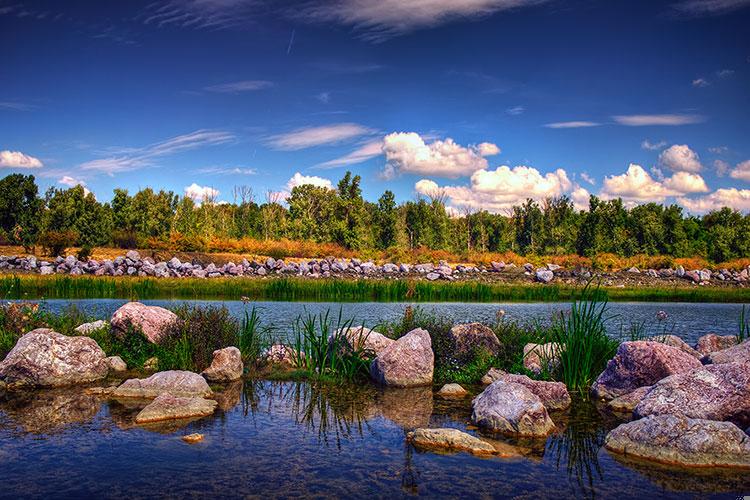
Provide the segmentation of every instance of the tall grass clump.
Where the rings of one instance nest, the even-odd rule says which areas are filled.
[[[588,286],[583,289],[580,298],[574,301],[569,312],[554,320],[549,332],[548,341],[559,344],[559,363],[554,371],[554,377],[565,383],[568,388],[583,394],[587,393],[593,381],[604,369],[608,360],[613,357],[620,342],[608,336],[605,327],[607,308],[607,301],[597,301],[595,290]]]
[[[747,339],[750,339],[750,318],[747,311],[747,306],[743,305],[739,318],[739,329],[737,337],[738,343],[740,343]]]
[[[265,349],[271,345],[271,336],[272,330],[270,326],[263,324],[257,309],[254,305],[249,312],[246,309],[239,329],[237,341],[237,346],[241,353],[243,361],[246,366],[253,365],[261,356]]]

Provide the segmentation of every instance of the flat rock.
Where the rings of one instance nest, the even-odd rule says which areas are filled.
[[[485,325],[476,323],[469,323],[454,325],[449,332],[448,337],[452,345],[453,351],[452,356],[458,359],[467,359],[481,352],[497,355],[501,347],[500,342],[493,330]]]
[[[616,356],[608,362],[606,369],[599,376],[591,388],[595,397],[607,400],[615,398],[628,393],[640,387],[649,386],[668,376],[701,367],[701,361],[679,349],[659,342],[647,341],[624,342],[619,346]]]
[[[212,392],[205,379],[198,374],[187,371],[178,371],[174,370],[156,373],[145,379],[128,379],[113,392],[113,398],[137,398],[152,399],[165,392],[179,397],[209,397]]]
[[[364,326],[358,326],[345,329],[340,329],[333,333],[329,338],[329,345],[333,346],[338,343],[339,352],[352,353],[362,353],[366,356],[376,357],[384,350],[396,341]]]
[[[455,429],[445,428],[435,429],[419,428],[407,434],[407,438],[414,446],[420,449],[444,451],[465,451],[477,455],[492,455],[496,453],[495,447],[488,443],[476,437]]]
[[[489,431],[512,435],[530,437],[544,437],[551,433],[555,426],[549,416],[545,407],[539,397],[520,384],[498,380],[489,385],[486,389],[473,400],[472,420],[480,427]]]
[[[212,382],[227,382],[240,379],[243,375],[244,367],[240,350],[234,346],[213,351],[212,363],[207,369],[202,372],[203,377]]]
[[[699,338],[696,344],[695,348],[701,355],[705,355],[732,347],[737,345],[737,337],[733,335],[726,335],[722,336],[715,334],[708,334]]]
[[[702,360],[705,364],[719,364],[737,362],[746,363],[750,362],[750,338],[741,343],[725,349],[707,354]]]
[[[454,383],[446,384],[435,394],[438,396],[444,398],[462,398],[469,394],[461,385]]]
[[[118,309],[113,315],[110,322],[113,332],[119,335],[125,335],[130,328],[140,330],[149,341],[153,343],[158,343],[163,336],[167,327],[171,324],[179,320],[176,314],[164,308],[155,306],[147,306],[138,302],[129,302]]]
[[[620,425],[609,433],[605,440],[605,447],[612,452],[635,458],[673,465],[704,467],[735,467],[750,468],[750,437],[732,423],[688,418],[683,416],[667,415],[649,416],[649,417]]]
[[[656,383],[647,393],[634,409],[634,417],[640,418],[652,415],[670,414],[684,416],[690,418],[732,422],[742,428],[750,426],[750,364],[728,363],[717,365],[710,365],[667,377]]]
[[[632,413],[635,408],[651,388],[653,386],[645,386],[611,400],[606,405],[613,411],[621,413]]]
[[[136,424],[144,424],[172,420],[207,416],[213,414],[218,403],[215,401],[198,397],[184,397],[178,396],[168,393],[162,393],[155,398],[152,402],[140,411],[135,419]]]
[[[431,340],[428,332],[422,329],[415,329],[405,335],[383,350],[372,362],[370,368],[371,378],[382,385],[398,387],[410,387],[428,385],[432,383],[434,364],[434,356],[431,345]]]
[[[83,336],[66,336],[50,329],[40,328],[23,335],[14,347],[0,364],[0,381],[10,388],[18,386],[54,387],[92,382],[106,377],[109,369],[105,360],[106,356],[104,352],[93,339]]]

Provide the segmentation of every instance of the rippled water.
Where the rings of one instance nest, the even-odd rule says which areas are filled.
[[[619,422],[598,412],[592,404],[576,400],[570,412],[551,414],[559,430],[546,440],[492,440],[503,457],[479,458],[466,454],[440,454],[418,451],[405,442],[406,431],[416,426],[453,427],[475,433],[469,425],[471,401],[447,402],[433,397],[432,388],[383,390],[372,386],[317,388],[306,383],[256,381],[234,384],[219,394],[220,410],[212,417],[160,427],[138,427],[132,422],[140,406],[103,401],[78,389],[42,392],[0,401],[0,498],[37,497],[69,498],[216,497],[399,497],[415,495],[433,497],[509,497],[534,498],[587,497],[645,498],[720,495],[731,499],[750,492],[748,474],[706,471],[700,474],[645,464],[625,463],[601,448],[605,433]],[[205,441],[191,445],[179,438],[193,432],[204,433]]]
[[[631,324],[643,324],[650,334],[667,332],[678,335],[691,344],[706,333],[737,334],[741,305],[712,303],[618,303],[608,304],[608,327],[611,334],[618,335],[622,328],[628,329]],[[233,314],[240,315],[254,304],[260,309],[263,322],[273,325],[280,336],[289,331],[295,318],[307,312],[316,314],[329,309],[336,316],[340,308],[345,319],[356,318],[357,322],[372,327],[383,321],[394,319],[401,315],[406,304],[402,303],[338,303],[316,302],[258,302],[247,304],[237,301],[193,301],[145,300],[146,304],[170,307],[183,303],[225,305]],[[528,321],[533,320],[545,321],[559,311],[568,309],[570,305],[563,303],[479,303],[421,303],[416,306],[431,310],[460,322],[481,321],[490,323],[495,321],[497,311],[502,308],[506,313],[506,320]],[[44,306],[53,311],[59,311],[72,303],[101,319],[108,319],[116,309],[127,301],[115,299],[85,300],[47,300]],[[660,324],[656,319],[657,311],[666,311],[669,318]]]

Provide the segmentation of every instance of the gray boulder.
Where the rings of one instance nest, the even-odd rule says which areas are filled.
[[[452,451],[465,451],[477,455],[492,455],[496,453],[496,449],[491,444],[457,429],[445,428],[440,429],[426,428],[419,428],[407,434],[407,440],[417,448],[425,450]]]
[[[431,340],[428,332],[422,329],[415,329],[385,348],[380,353],[372,362],[370,368],[371,377],[377,382],[383,385],[398,387],[408,387],[428,385],[432,384],[434,365],[434,356],[431,345]]]
[[[205,417],[213,414],[218,404],[216,401],[202,398],[203,397],[184,397],[176,396],[170,393],[163,393],[159,395],[136,416],[135,421],[138,424],[146,424],[170,420]]]
[[[520,384],[498,380],[489,385],[486,389],[473,400],[472,420],[480,427],[486,430],[511,435],[530,437],[544,437],[551,433],[555,426],[550,418],[544,405],[540,399],[528,389]]]
[[[241,378],[244,370],[244,366],[240,350],[235,347],[226,347],[226,348],[213,351],[213,357],[211,365],[201,373],[210,382],[227,382],[237,380]]]

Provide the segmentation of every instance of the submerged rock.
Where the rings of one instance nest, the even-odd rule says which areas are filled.
[[[167,393],[163,393],[158,396],[136,416],[135,421],[138,424],[143,424],[171,420],[200,417],[212,415],[218,403],[215,401],[198,397],[182,397]]]
[[[407,434],[407,438],[416,448],[431,450],[458,451],[466,451],[472,454],[479,455],[493,455],[496,451],[494,446],[476,437],[455,429],[446,428],[434,429],[419,428]]]
[[[667,415],[649,416],[649,417],[620,425],[609,433],[605,440],[605,447],[609,450],[626,456],[668,464],[684,466],[693,466],[750,467],[750,438],[732,423],[688,418],[683,416]]]
[[[237,380],[241,378],[244,370],[244,366],[240,350],[235,347],[226,347],[226,348],[213,351],[213,357],[211,365],[202,372],[203,377],[212,382],[225,382]]]
[[[130,302],[120,307],[113,315],[110,323],[114,333],[120,335],[125,335],[130,328],[140,330],[149,341],[153,343],[159,343],[165,332],[167,327],[179,320],[176,314],[164,308],[155,306],[147,306],[138,302]]]
[[[453,326],[449,332],[448,337],[453,349],[452,356],[458,359],[465,359],[482,352],[497,355],[501,347],[500,341],[492,329],[480,323],[472,323],[460,324]]]
[[[469,394],[461,385],[454,383],[445,384],[435,395],[445,398],[462,398]]]
[[[640,387],[652,385],[668,376],[701,367],[700,361],[679,349],[659,342],[647,341],[624,342],[619,346],[616,356],[608,362],[606,369],[599,376],[592,387],[592,393],[599,398],[609,400],[628,393]]]
[[[726,335],[722,336],[715,334],[708,334],[699,338],[696,344],[695,348],[701,355],[705,355],[732,347],[737,344],[737,337],[733,335]]]
[[[422,329],[415,329],[405,335],[383,350],[372,362],[370,368],[371,377],[377,382],[383,385],[398,387],[407,387],[428,385],[432,383],[434,364],[434,356],[431,345],[431,340],[428,332]]]
[[[723,421],[730,421],[743,428],[750,425],[750,364],[728,363],[719,365],[711,365],[664,378],[652,387],[634,409],[634,417],[640,418],[652,415],[671,414],[700,419]]]
[[[92,382],[106,377],[109,369],[105,359],[106,355],[93,339],[83,336],[66,336],[46,328],[40,328],[23,335],[14,347],[0,364],[0,380],[10,388],[17,386],[53,387]]]
[[[546,437],[555,427],[539,397],[520,384],[498,380],[489,385],[486,389],[473,400],[472,420],[479,426],[487,430],[505,434],[532,437]]]
[[[169,371],[159,372],[145,379],[128,379],[113,392],[113,398],[135,398],[152,399],[166,392],[175,396],[186,397],[196,396],[205,397],[211,396],[212,392],[205,379],[192,371]]]

